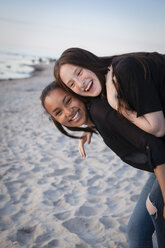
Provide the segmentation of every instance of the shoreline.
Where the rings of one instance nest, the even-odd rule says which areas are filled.
[[[42,64],[45,65],[53,62],[54,64],[56,60],[55,58],[36,56],[32,55],[16,54],[17,53],[0,52],[0,62],[1,66],[0,71],[0,81],[7,80],[12,80],[16,79],[16,80],[28,78],[32,76],[33,76],[34,69],[38,67],[39,64],[41,66]]]
[[[10,81],[19,80],[23,80],[31,78],[34,76],[36,76],[37,72],[42,72],[40,71],[46,70],[46,65],[48,65],[56,62],[50,62],[48,63],[42,63],[27,65],[29,64],[25,65],[27,64],[24,65],[32,68],[33,68],[33,70],[31,73],[30,72],[28,77],[14,78],[8,78],[4,79],[0,78],[0,82],[5,81]]]
[[[3,85],[8,84],[20,84],[18,83],[25,84],[23,83],[27,81],[31,81],[35,83],[36,80],[35,79],[36,77],[41,78],[40,74],[43,75],[44,78],[52,78],[50,79],[54,80],[53,70],[54,66],[54,62],[50,62],[48,63],[40,63],[33,65],[30,66],[34,68],[34,69],[29,76],[30,77],[20,78],[14,79],[16,78],[10,79],[0,79],[0,87],[3,87]],[[47,82],[50,83],[50,81]]]

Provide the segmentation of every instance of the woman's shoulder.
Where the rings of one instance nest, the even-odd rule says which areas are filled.
[[[131,53],[133,54],[126,54],[125,56],[121,56],[120,58],[120,56],[112,61],[112,65],[115,71],[115,69],[122,71],[124,70],[128,71],[127,70],[129,71],[140,66],[140,65],[139,61],[140,63],[141,57],[139,53],[138,55]]]
[[[162,63],[165,63],[165,55],[161,54],[157,52],[135,52],[133,53],[129,53],[121,55],[118,56],[113,59],[112,63],[121,63],[133,65],[136,63],[140,62],[140,63],[144,62],[143,63],[151,61]]]
[[[88,109],[93,110],[97,109],[99,110],[103,108],[103,106],[106,110],[108,108],[112,109],[110,105],[109,106],[108,102],[106,98],[103,98],[99,96],[100,97],[92,97],[91,99],[86,105]]]
[[[95,118],[96,119],[100,119],[104,120],[105,119],[107,114],[111,112],[113,112],[113,108],[109,105],[108,101],[104,98],[98,97],[93,97],[87,105],[86,103],[86,106],[89,112],[93,119]]]

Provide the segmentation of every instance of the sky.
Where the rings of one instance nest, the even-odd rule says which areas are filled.
[[[106,56],[110,55],[136,51],[156,51],[165,54],[165,0],[74,0],[0,0],[0,51],[42,56],[48,56],[56,59],[64,50],[70,47],[80,47],[88,50],[99,56]]]

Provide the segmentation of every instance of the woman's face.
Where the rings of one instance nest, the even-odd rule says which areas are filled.
[[[66,126],[71,127],[77,127],[87,123],[87,117],[86,110],[85,106],[82,101],[72,96],[67,92],[60,88],[52,90],[48,96],[46,96],[44,104],[46,109],[53,118],[60,123]]]
[[[61,66],[60,70],[60,74],[61,80],[65,83],[67,87],[71,89],[71,90],[79,95],[84,96],[96,97],[97,96],[101,93],[102,89],[101,83],[100,82],[95,73],[85,68],[70,64],[65,64]]]

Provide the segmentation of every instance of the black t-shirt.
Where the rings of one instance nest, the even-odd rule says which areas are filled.
[[[137,53],[136,58],[132,56],[128,56],[123,58],[120,58],[111,63],[114,65],[114,72],[125,98],[132,109],[134,109],[137,113],[137,117],[152,112],[163,110],[165,116],[165,56],[157,53],[140,53],[139,57],[142,61],[141,63],[138,59],[138,54]]]
[[[163,140],[145,132],[136,126],[118,113],[110,106],[106,100],[97,97],[92,99],[87,105],[87,110],[91,119],[95,125],[98,131],[102,137],[106,145],[112,150],[125,162],[129,164],[134,167],[144,170],[152,172],[154,168],[158,165],[165,163],[165,143]]]

